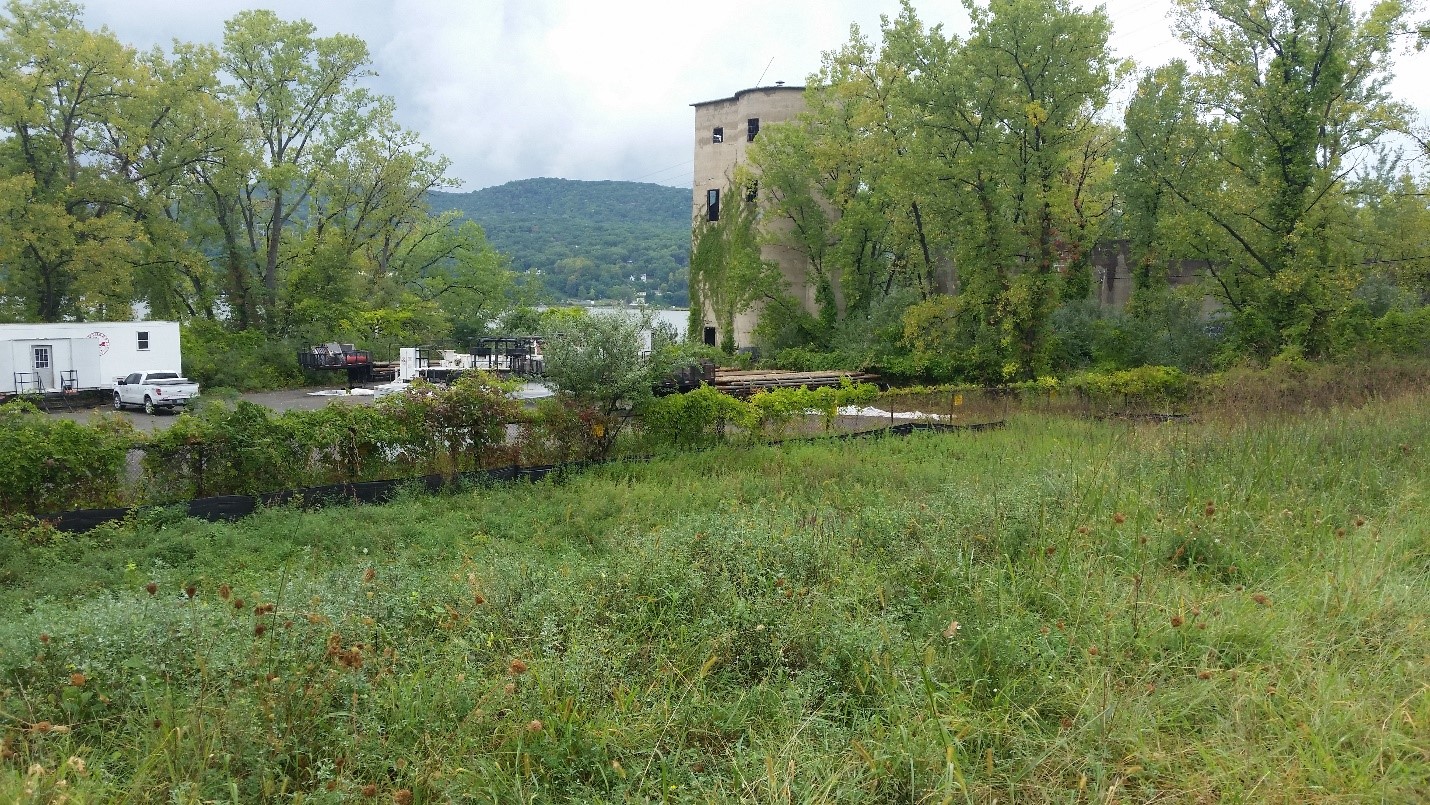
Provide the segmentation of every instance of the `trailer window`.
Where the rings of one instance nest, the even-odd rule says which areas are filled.
[[[137,348],[141,351],[146,351],[150,349],[149,332],[147,331],[139,331],[137,334]]]

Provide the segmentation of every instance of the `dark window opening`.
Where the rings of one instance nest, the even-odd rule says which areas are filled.
[[[755,201],[758,193],[758,180],[751,180],[746,186],[744,200],[751,203]]]
[[[717,189],[711,189],[707,191],[707,204],[708,220],[714,222],[719,220],[720,191]]]
[[[750,118],[747,125],[748,137],[748,141],[754,141],[759,131],[760,125],[759,118]]]
[[[711,326],[704,327],[703,336],[703,343],[708,346],[717,346],[717,331],[715,327]]]
[[[719,144],[723,142],[723,127],[714,127],[712,135],[712,143]]]
[[[149,341],[149,333],[146,331],[139,331],[137,334],[137,346],[138,350],[149,350],[150,346]]]

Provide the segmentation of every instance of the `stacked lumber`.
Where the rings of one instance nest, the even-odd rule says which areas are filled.
[[[775,370],[738,370],[716,369],[713,385],[716,389],[733,396],[744,397],[761,390],[784,388],[839,386],[845,377],[854,382],[879,382],[876,375],[862,372],[830,371],[799,372]]]

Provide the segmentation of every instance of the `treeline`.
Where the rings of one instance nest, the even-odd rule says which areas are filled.
[[[688,266],[690,247],[690,190],[643,183],[610,181],[596,182],[543,178],[517,181],[468,193],[432,192],[428,198],[434,211],[459,211],[483,228],[494,247],[510,257],[520,279],[546,299],[554,301],[589,300],[636,301],[641,293],[649,304],[684,307],[689,301]]]
[[[898,375],[997,382],[1077,369],[1161,363],[1196,369],[1246,358],[1295,360],[1380,351],[1424,353],[1430,341],[1430,218],[1425,177],[1411,168],[1428,155],[1412,126],[1412,109],[1388,95],[1394,54],[1428,37],[1409,4],[1388,0],[1360,13],[1348,2],[1285,0],[1257,4],[1196,0],[1175,4],[1174,28],[1193,56],[1140,74],[1120,126],[1110,122],[1109,98],[1132,71],[1108,47],[1112,24],[1104,8],[1080,9],[1066,0],[994,0],[968,6],[973,26],[965,38],[923,24],[908,1],[873,40],[857,30],[808,83],[806,111],[797,121],[764,129],[750,151],[754,171],[733,176],[719,223],[700,225],[691,270],[693,291],[729,332],[733,317],[760,304],[759,344],[789,366],[860,364]],[[1125,242],[1135,286],[1125,311],[1107,311],[1094,302],[1093,245]],[[807,260],[814,314],[758,249],[769,241],[794,249]],[[1203,282],[1182,291],[1168,287],[1169,268],[1202,266]]]
[[[455,327],[479,325],[505,307],[511,272],[476,224],[428,212],[427,193],[450,185],[448,161],[395,121],[393,101],[362,86],[372,71],[368,47],[352,35],[319,36],[307,21],[286,21],[269,11],[243,11],[226,22],[221,46],[177,43],[169,50],[137,51],[107,31],[85,28],[80,5],[64,0],[9,0],[0,16],[0,285],[0,320],[128,319],[139,302],[155,317],[221,324],[199,332],[248,331],[298,341],[396,339],[409,343],[437,341]]]

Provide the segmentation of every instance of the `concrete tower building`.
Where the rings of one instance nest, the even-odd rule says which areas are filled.
[[[729,98],[691,104],[695,110],[695,135],[692,210],[694,222],[719,220],[721,206],[731,187],[736,167],[745,163],[747,148],[757,137],[762,126],[790,120],[804,110],[804,87],[779,85],[741,90]],[[793,295],[803,300],[807,308],[813,309],[813,289],[808,287],[807,259],[796,251],[785,247],[767,245],[762,248],[762,257],[779,265]],[[750,345],[753,331],[759,317],[759,303],[734,318],[734,342],[739,348]],[[707,344],[716,345],[726,335],[712,310],[707,306],[701,311],[703,332],[697,333]]]

